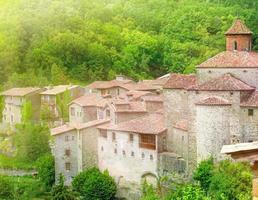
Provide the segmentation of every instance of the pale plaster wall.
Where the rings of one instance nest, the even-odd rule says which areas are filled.
[[[114,131],[116,134],[116,140],[112,142],[112,131],[108,131],[107,132],[107,138],[99,136],[98,141],[99,168],[102,170],[108,169],[109,173],[116,178],[122,178],[126,181],[130,182],[134,182],[138,184],[141,183],[142,176],[147,173],[157,174],[157,150],[153,150],[145,149],[139,147],[139,138],[138,134],[134,133],[134,140],[132,144],[129,140],[129,133],[126,132]],[[153,156],[153,160],[149,159],[151,154]],[[144,153],[144,158],[142,158],[142,153]],[[132,152],[134,152],[134,156],[131,155]],[[115,153],[115,149],[117,149],[117,153]],[[125,155],[123,155],[123,151],[125,151]]]

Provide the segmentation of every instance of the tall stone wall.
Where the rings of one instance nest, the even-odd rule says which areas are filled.
[[[200,84],[210,80],[211,79],[216,78],[223,75],[227,73],[229,73],[233,75],[237,78],[245,82],[250,85],[255,87],[258,88],[258,68],[199,68],[198,67],[197,72],[198,81]]]

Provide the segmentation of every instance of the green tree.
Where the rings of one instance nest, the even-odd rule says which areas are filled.
[[[55,64],[53,64],[51,70],[51,83],[54,85],[68,84],[69,83],[68,78],[65,74],[61,67]]]
[[[23,124],[17,125],[17,132],[15,135],[15,142],[17,150],[17,155],[20,159],[28,161],[34,161],[36,160],[43,155],[50,152],[49,140],[50,136],[50,132],[48,127],[44,125],[32,123],[27,123]]]
[[[251,199],[252,181],[252,174],[250,168],[248,164],[230,162],[229,160],[225,160],[225,161],[220,162],[218,166],[215,169],[213,175],[211,179],[209,190],[209,195],[213,198],[219,200],[232,200]]]
[[[41,121],[45,122],[51,125],[54,121],[56,118],[56,116],[54,112],[52,112],[49,106],[50,105],[45,104],[41,104],[40,113],[40,117]]]
[[[32,121],[33,112],[32,109],[32,105],[30,101],[24,100],[22,107],[22,112],[21,110],[22,118],[22,123],[28,123]]]
[[[78,174],[73,180],[72,184],[73,190],[79,193],[82,197],[82,199],[87,200],[89,199],[94,200],[100,200],[98,199],[105,200],[110,200],[114,199],[117,190],[116,185],[113,178],[109,175],[107,171],[103,172],[105,173],[100,172],[100,170],[96,168],[91,168]]]
[[[52,200],[76,200],[76,196],[74,192],[69,189],[69,187],[64,184],[64,178],[61,174],[59,177],[58,184],[54,185],[52,189],[51,194]]]
[[[211,179],[213,175],[214,165],[213,158],[209,158],[209,159],[203,161],[199,163],[198,167],[197,168],[194,172],[193,177],[194,180],[199,181],[200,185],[205,192],[207,193],[209,189],[211,181]]]
[[[59,116],[62,120],[67,121],[69,120],[69,109],[68,105],[71,101],[72,99],[71,92],[68,90],[66,90],[63,94],[57,95],[57,100],[56,98],[57,103],[57,107],[59,115]]]
[[[45,188],[48,190],[52,187],[55,182],[55,166],[54,157],[50,154],[46,154],[39,158],[36,163],[36,167],[38,174],[39,177],[42,183],[44,183]]]

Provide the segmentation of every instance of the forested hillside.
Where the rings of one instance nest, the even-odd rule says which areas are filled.
[[[254,33],[253,48],[258,50],[258,0],[94,0],[0,0],[0,78],[2,87],[56,84],[74,82],[85,84],[93,80],[112,79],[117,72],[139,79],[156,77],[168,72],[178,72],[189,73],[195,71],[195,66],[220,51],[224,50],[225,43],[224,38],[224,33],[231,25],[233,20],[238,16],[243,19]]]

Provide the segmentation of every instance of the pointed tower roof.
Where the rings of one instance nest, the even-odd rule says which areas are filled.
[[[252,33],[242,21],[238,18],[239,19],[236,19],[232,25],[225,34],[228,35],[235,35],[248,34],[248,35],[252,34]]]

